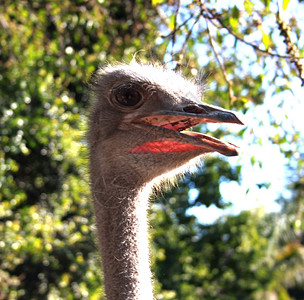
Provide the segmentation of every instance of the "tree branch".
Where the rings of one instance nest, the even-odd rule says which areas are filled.
[[[214,10],[210,10],[207,8],[202,4],[201,3],[201,8],[202,8],[201,12],[203,17],[206,19],[208,19],[216,26],[212,21],[217,20],[221,26],[221,28],[225,29],[238,40],[247,45],[252,47],[253,48],[257,51],[267,55],[284,59],[292,59],[295,58],[291,55],[281,55],[277,53],[272,52],[268,50],[264,50],[260,48],[256,45],[246,41],[240,36],[235,33],[232,29],[225,25],[221,18],[221,14],[216,13]],[[300,58],[298,59],[304,59],[302,58],[298,57]]]
[[[280,30],[280,35],[284,37],[284,42],[287,48],[286,52],[292,57],[290,59],[292,63],[294,63],[298,72],[298,76],[301,80],[302,82],[302,86],[304,86],[304,81],[303,62],[299,60],[304,59],[299,57],[299,52],[297,47],[291,40],[290,36],[291,30],[289,26],[282,20],[278,10],[277,17],[277,23]]]

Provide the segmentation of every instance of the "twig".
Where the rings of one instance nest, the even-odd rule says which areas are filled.
[[[233,84],[231,80],[229,78],[223,63],[221,61],[219,57],[219,55],[214,45],[212,36],[209,29],[208,21],[206,19],[206,24],[207,32],[209,37],[210,45],[217,61],[220,67],[221,71],[228,86],[228,92],[230,105],[236,100],[236,96],[235,98],[233,90],[232,88]]]
[[[174,54],[174,49],[176,38],[175,34],[176,34],[177,18],[179,13],[180,7],[180,0],[177,0],[177,6],[174,19],[174,24],[172,38],[171,37],[172,44],[171,55],[173,58]]]
[[[177,27],[172,30],[169,34],[165,35],[161,35],[161,38],[167,38],[174,35],[191,20],[194,16],[194,14],[192,13],[189,18],[188,18],[181,24]]]
[[[182,60],[185,54],[186,50],[187,43],[190,38],[193,31],[195,25],[196,25],[200,18],[200,15],[198,15],[195,20],[191,28],[188,32],[184,42],[182,48],[180,56],[180,60]]]

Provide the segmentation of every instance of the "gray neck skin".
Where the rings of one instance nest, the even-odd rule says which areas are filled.
[[[153,300],[152,292],[151,275],[149,263],[149,256],[147,230],[147,220],[148,194],[150,190],[148,187],[134,188],[121,187],[113,181],[107,184],[101,176],[97,180],[95,176],[95,183],[92,179],[92,191],[98,234],[99,246],[102,259],[104,275],[104,283],[108,300]]]

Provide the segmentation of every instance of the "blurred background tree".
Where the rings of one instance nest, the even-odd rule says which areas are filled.
[[[283,15],[291,6],[288,1],[190,1],[146,1],[142,0],[114,1],[81,0],[75,1],[9,1],[3,0],[0,9],[0,254],[0,299],[98,299],[103,295],[101,271],[95,242],[94,223],[90,198],[85,146],[86,116],[89,104],[86,83],[91,74],[98,66],[117,61],[131,61],[135,54],[142,62],[155,61],[166,62],[169,68],[180,69],[188,76],[198,76],[212,82],[206,93],[205,101],[242,111],[261,127],[274,129],[264,139],[255,134],[253,125],[249,125],[238,133],[237,143],[242,140],[262,146],[267,142],[278,146],[288,165],[286,171],[288,184],[280,196],[281,211],[268,213],[261,208],[222,218],[210,224],[201,224],[195,215],[189,213],[190,208],[214,205],[222,210],[230,204],[222,196],[221,183],[241,182],[242,163],[216,157],[210,158],[193,174],[185,176],[175,189],[163,192],[153,203],[151,210],[153,253],[152,257],[157,299],[304,299],[303,152],[303,133],[288,115],[295,102],[289,99],[292,91],[296,98],[303,83],[303,27],[299,15],[303,5],[300,0],[293,3],[299,14]],[[248,153],[253,167],[261,166],[260,155]],[[268,182],[261,182],[259,188],[268,189],[271,183],[270,177]],[[220,138],[225,132],[218,128],[214,134]],[[254,115],[260,107],[264,114]],[[206,131],[211,127],[202,126],[201,130]]]

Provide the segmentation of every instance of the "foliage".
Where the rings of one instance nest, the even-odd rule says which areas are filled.
[[[142,47],[144,42],[147,49],[154,38],[153,24],[148,19],[153,13],[144,2],[103,3],[83,1],[5,1],[1,3],[0,94],[1,101],[0,146],[0,270],[0,299],[37,299],[42,297],[52,299],[99,298],[101,288],[99,264],[94,237],[92,209],[89,193],[86,166],[84,118],[88,105],[85,83],[90,75],[99,64],[131,54]]]
[[[250,299],[255,291],[267,289],[267,284],[272,278],[269,273],[269,268],[265,255],[267,251],[267,236],[262,225],[263,216],[262,212],[243,212],[238,216],[227,217],[211,225],[198,225],[190,232],[190,225],[178,226],[171,215],[165,211],[161,212],[163,220],[171,219],[170,226],[164,224],[164,227],[177,232],[173,234],[164,230],[156,235],[156,242],[162,251],[162,258],[156,268],[165,290],[173,290],[176,294],[174,299]],[[189,217],[189,222],[194,222],[193,217]],[[179,238],[174,241],[171,236]]]
[[[207,159],[202,167],[184,178],[174,190],[165,192],[154,202],[151,212],[153,247],[153,266],[156,276],[155,285],[160,299],[303,299],[303,261],[303,148],[299,131],[294,125],[288,126],[274,112],[291,106],[284,96],[296,85],[303,84],[303,49],[300,38],[303,30],[295,17],[283,17],[293,1],[240,1],[236,4],[217,1],[146,1],[142,0],[116,1],[79,0],[75,1],[4,1],[0,9],[0,271],[0,299],[98,299],[102,291],[100,264],[96,249],[92,210],[86,166],[85,118],[88,107],[88,96],[85,83],[97,66],[118,60],[130,61],[136,53],[145,62],[150,58],[167,62],[168,66],[181,69],[187,75],[213,81],[206,93],[206,100],[224,107],[241,110],[245,113],[260,105],[266,106],[265,96],[274,96],[276,109],[267,111],[268,119],[260,120],[261,125],[268,123],[273,126],[274,133],[268,140],[278,145],[290,164],[290,197],[282,197],[282,214],[267,214],[260,210],[225,217],[210,225],[199,224],[187,211],[190,207],[215,204],[219,209],[229,205],[221,198],[220,187],[221,182],[240,181],[241,166],[231,168],[228,161],[217,158]],[[222,130],[212,133],[219,138],[224,134]],[[199,73],[200,66],[204,68],[205,76]],[[245,128],[239,134],[241,138],[246,132]],[[259,137],[254,137],[253,142],[260,142]]]
[[[154,250],[156,254],[155,273],[161,284],[163,299],[267,299],[273,297],[277,299],[301,299],[303,295],[303,277],[304,267],[303,260],[304,248],[301,244],[303,240],[303,236],[300,230],[290,232],[290,220],[280,214],[266,214],[263,209],[242,212],[237,216],[229,216],[223,217],[213,224],[208,225],[198,224],[193,216],[185,216],[181,219],[176,213],[176,202],[168,198],[169,205],[156,207],[152,216],[152,223],[155,246]]]

